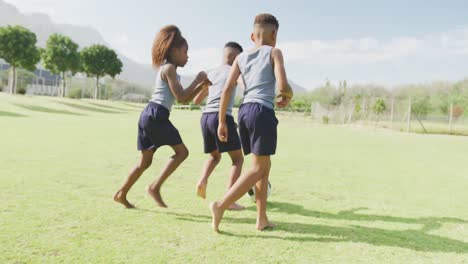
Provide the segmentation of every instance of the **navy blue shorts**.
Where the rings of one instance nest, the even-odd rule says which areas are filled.
[[[220,141],[218,137],[217,132],[219,121],[219,115],[217,111],[212,113],[203,113],[200,121],[204,142],[204,153],[210,153],[216,150],[218,150],[220,153],[232,151],[241,149],[241,145],[239,137],[237,130],[237,126],[232,116],[226,114],[226,124],[228,128],[228,141],[224,142]]]
[[[278,122],[274,110],[262,105],[258,103],[246,103],[241,105],[238,114],[239,132],[243,149],[245,155],[252,153],[259,156],[265,156],[274,155],[276,151],[277,141],[277,128]]]
[[[147,150],[151,149],[155,150],[161,146],[166,145],[174,146],[183,143],[178,131],[170,121],[169,118],[170,113],[168,109],[163,106],[153,102],[150,102],[141,113],[138,125],[138,150]]]

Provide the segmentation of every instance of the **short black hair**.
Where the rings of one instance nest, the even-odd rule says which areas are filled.
[[[235,48],[239,50],[241,52],[243,52],[243,49],[241,45],[236,42],[230,41],[231,42],[227,42],[224,47],[226,48],[230,47],[228,48]]]
[[[279,29],[279,23],[275,16],[274,16],[271,14],[265,13],[263,13],[256,16],[254,21],[254,25],[258,24],[259,25],[272,25],[276,27],[276,29]]]

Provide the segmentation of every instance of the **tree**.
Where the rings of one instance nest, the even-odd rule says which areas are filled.
[[[426,117],[430,112],[431,109],[430,98],[429,96],[423,96],[415,99],[412,103],[411,112],[416,115],[418,119]]]
[[[9,85],[10,93],[16,93],[16,78],[17,80],[16,71],[17,67],[23,68],[30,71],[34,71],[36,67],[35,66],[40,60],[40,53],[36,46],[37,41],[36,36],[34,33],[23,27],[19,26],[9,26],[5,27],[0,27],[0,58],[3,58],[11,67],[9,79]]]
[[[386,105],[384,99],[380,99],[382,98],[378,99],[377,99],[372,107],[373,111],[377,116],[376,122],[375,125],[376,127],[377,125],[381,115],[386,109]]]
[[[60,74],[62,82],[61,88],[58,95],[61,97],[64,97],[66,93],[66,73],[69,72],[73,75],[79,71],[80,65],[80,58],[78,50],[78,45],[74,42],[68,37],[58,34],[52,34],[48,39],[46,44],[46,48],[42,52],[42,58],[45,68],[49,70],[55,74]]]
[[[86,48],[81,51],[81,55],[82,69],[86,73],[88,77],[92,77],[96,78],[96,84],[94,96],[94,99],[98,99],[99,85],[99,79],[107,75],[111,76],[113,78],[122,71],[122,67],[123,65],[114,50],[110,49],[105,46],[101,45],[93,45]]]
[[[431,110],[430,97],[428,96],[424,96],[422,97],[418,97],[411,105],[411,112],[415,114],[418,121],[423,129],[426,134],[428,132],[427,131],[422,122],[421,119],[425,117],[429,114]]]

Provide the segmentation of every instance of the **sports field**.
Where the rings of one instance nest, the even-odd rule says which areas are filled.
[[[255,206],[246,196],[239,202],[248,208],[241,212],[227,212],[220,227],[223,233],[215,234],[211,229],[207,203],[222,196],[225,190],[230,163],[225,156],[210,179],[207,202],[194,194],[204,158],[199,123],[200,111],[174,110],[170,116],[190,150],[190,156],[163,186],[162,194],[169,209],[157,208],[152,200],[145,195],[145,186],[153,180],[171,153],[170,148],[162,148],[157,152],[152,166],[140,179],[129,194],[129,198],[139,209],[127,210],[110,199],[139,157],[136,147],[137,120],[144,105],[119,102],[72,100],[43,97],[14,96],[0,93],[0,263],[284,263],[468,263],[468,138],[459,136],[409,134],[392,131],[317,124],[302,116],[280,115],[278,155],[273,156],[271,178],[273,188],[268,207],[270,220],[280,225],[274,230],[263,232],[255,231]],[[249,166],[251,159],[247,157],[245,167]]]

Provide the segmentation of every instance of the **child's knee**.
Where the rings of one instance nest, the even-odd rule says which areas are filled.
[[[242,166],[244,162],[244,158],[241,154],[240,156],[233,158],[232,159],[232,165],[235,166]]]
[[[214,164],[218,164],[220,162],[221,158],[221,154],[219,153],[211,153],[210,156],[211,162],[216,163]]]
[[[264,174],[269,172],[270,168],[270,163],[266,162],[258,163],[254,164],[252,169],[256,172],[254,173]]]
[[[147,161],[143,161],[138,165],[138,169],[143,170],[143,171],[147,169],[151,166],[152,162],[152,160],[145,160]]]
[[[176,154],[179,159],[183,161],[183,160],[187,159],[187,158],[189,155],[189,150],[185,147],[183,148],[176,153]]]

